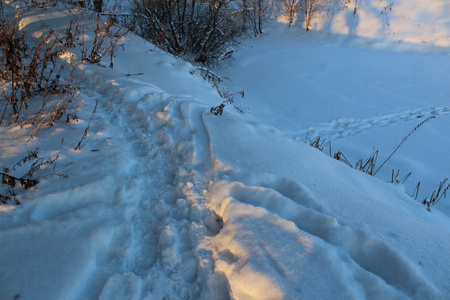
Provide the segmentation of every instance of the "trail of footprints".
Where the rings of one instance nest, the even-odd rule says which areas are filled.
[[[324,137],[329,141],[333,141],[350,136],[354,136],[363,133],[363,132],[372,128],[383,127],[389,126],[393,124],[415,120],[422,121],[432,116],[446,115],[450,115],[450,108],[444,107],[430,107],[432,108],[427,108],[411,110],[401,113],[383,116],[380,116],[368,119],[352,119],[346,118],[334,120],[329,123],[324,123],[315,125],[303,130],[290,135],[292,138],[302,140],[307,136],[311,138],[318,136]]]
[[[97,264],[105,267],[110,261],[122,260],[110,269],[113,273],[105,283],[100,295],[100,299],[121,299],[121,291],[127,291],[129,299],[173,299],[174,295],[178,299],[197,299],[202,291],[201,283],[198,279],[198,264],[192,239],[195,234],[191,229],[192,223],[199,222],[192,206],[192,199],[187,199],[185,192],[186,186],[191,187],[195,178],[190,167],[196,157],[192,143],[194,134],[186,119],[190,117],[180,99],[170,98],[160,93],[148,93],[136,102],[123,101],[115,106],[118,111],[110,111],[111,124],[122,128],[124,139],[128,143],[129,161],[118,193],[119,202],[125,202],[124,213],[128,222],[113,232],[109,247],[114,250],[97,259]],[[175,142],[174,137],[183,139]]]

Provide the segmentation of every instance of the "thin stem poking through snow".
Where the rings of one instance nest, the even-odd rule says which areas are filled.
[[[420,123],[406,136],[403,139],[397,146],[394,150],[388,157],[377,169],[373,174],[375,176],[377,173],[384,165],[395,153],[410,136],[418,129],[424,124],[432,119],[436,118],[434,117],[436,116],[431,116],[429,117]]]

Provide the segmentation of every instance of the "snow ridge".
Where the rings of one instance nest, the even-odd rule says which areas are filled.
[[[306,259],[317,260],[320,256],[320,272],[326,272],[330,278],[330,288],[321,287],[324,299],[333,296],[337,299],[421,299],[440,299],[439,292],[408,259],[392,248],[360,229],[340,224],[335,218],[326,214],[303,187],[294,181],[263,174],[253,174],[228,170],[217,172],[215,181],[210,188],[212,202],[217,214],[223,219],[224,227],[217,237],[218,240],[232,240],[231,246],[224,242],[219,249],[217,267],[229,276],[231,288],[238,298],[249,293],[249,287],[242,283],[250,271],[244,270],[250,266],[268,265],[267,269],[275,269],[279,277],[268,286],[283,286],[277,299],[292,286],[296,286],[294,271],[286,266],[304,265]],[[251,232],[254,225],[257,230],[257,225],[264,220],[272,225],[270,239],[250,243],[240,231]],[[316,286],[311,282],[310,289],[306,288],[307,284],[302,284],[302,289],[287,293],[291,298],[304,297],[309,299],[317,293]],[[260,249],[263,262],[255,262],[254,258],[235,253],[235,243],[240,243],[238,253],[242,251],[242,247],[255,250]],[[275,296],[263,289],[251,294],[251,298],[270,299]],[[301,279],[311,281],[319,275],[299,267],[299,272],[309,274]],[[263,277],[271,271],[257,269],[252,271]],[[291,241],[297,239],[296,248],[286,244],[284,238]],[[293,236],[287,237],[280,230],[287,227]],[[336,269],[345,270],[345,277],[340,273],[333,274]],[[290,257],[290,262],[283,261],[283,257]],[[250,185],[258,181],[258,186]],[[250,219],[244,222],[242,218]],[[243,222],[247,228],[242,227]]]

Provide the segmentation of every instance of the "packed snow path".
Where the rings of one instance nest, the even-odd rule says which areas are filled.
[[[112,241],[121,241],[127,256],[124,270],[126,275],[113,274],[107,282],[101,293],[101,299],[120,299],[116,297],[122,291],[136,289],[136,299],[163,299],[176,295],[178,299],[198,299],[202,294],[204,276],[213,270],[210,254],[197,250],[197,239],[206,233],[204,220],[208,218],[208,211],[205,206],[203,194],[211,178],[208,142],[205,130],[199,117],[206,106],[177,97],[169,97],[159,90],[144,83],[122,81],[119,87],[104,81],[104,77],[96,75],[93,80],[94,85],[102,85],[101,92],[113,101],[103,101],[110,123],[115,127],[112,131],[123,132],[125,174],[120,180],[120,187],[117,192],[119,201],[127,203],[125,210],[127,222],[124,229],[111,237]],[[121,287],[123,283],[134,285],[129,288]]]

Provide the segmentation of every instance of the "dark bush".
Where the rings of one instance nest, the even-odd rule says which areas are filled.
[[[202,63],[210,63],[225,57],[233,45],[237,43],[237,39],[246,29],[246,21],[243,14],[244,10],[242,6],[234,2],[226,0],[134,0],[134,14],[137,25],[138,33],[163,49],[175,55],[181,56]]]

